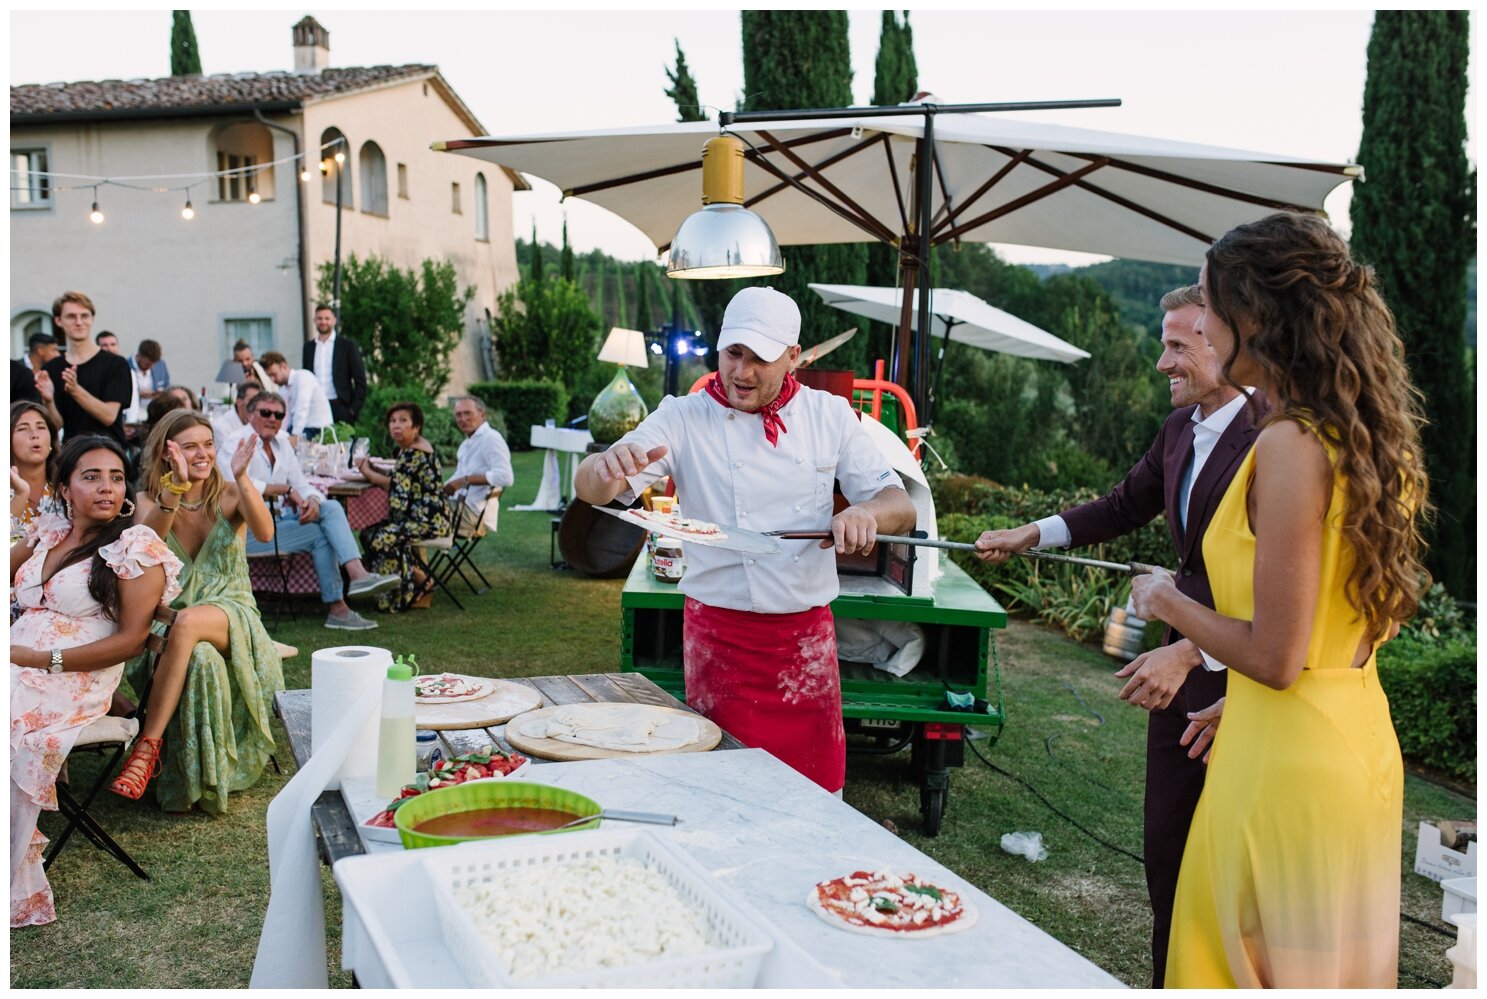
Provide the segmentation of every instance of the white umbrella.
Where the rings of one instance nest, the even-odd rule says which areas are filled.
[[[1090,357],[1089,353],[1036,326],[993,306],[976,296],[960,290],[936,288],[932,292],[932,322],[928,328],[932,335],[988,350],[1022,357],[1071,363]],[[809,287],[828,305],[856,315],[893,325],[899,321],[903,307],[903,289],[897,288],[810,283]]]
[[[940,114],[934,127],[936,169],[931,200],[934,242],[957,240],[1020,244],[1195,266],[1212,240],[1235,225],[1284,208],[1319,211],[1330,191],[1360,171],[1341,164],[973,114]],[[751,146],[745,157],[745,205],[766,218],[780,245],[892,241],[909,232],[914,153],[924,125],[915,118],[865,117],[730,125],[728,130]],[[702,146],[720,131],[714,123],[700,122],[564,133],[452,140],[434,145],[544,178],[571,195],[597,203],[637,226],[660,249],[668,245],[680,222],[699,206]],[[783,179],[789,176],[820,196],[808,195]]]

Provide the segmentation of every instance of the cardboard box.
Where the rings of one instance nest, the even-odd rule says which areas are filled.
[[[1477,845],[1476,841],[1468,842],[1465,852],[1456,851],[1442,845],[1440,829],[1433,823],[1420,822],[1415,862],[1415,872],[1438,882],[1451,879],[1475,877],[1477,862]]]

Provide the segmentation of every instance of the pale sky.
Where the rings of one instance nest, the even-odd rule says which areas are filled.
[[[1335,161],[1349,161],[1357,154],[1371,12],[1300,13],[1074,12],[1050,13],[923,11],[911,13],[920,85],[948,103],[1117,97],[1125,102],[1120,109],[1050,112],[1021,116],[1090,128]],[[676,119],[664,72],[674,61],[673,37],[681,42],[705,105],[733,108],[743,81],[738,11],[700,12],[686,11],[629,13],[362,12],[327,10],[259,13],[192,12],[206,74],[292,69],[291,25],[308,12],[330,31],[332,66],[434,63],[493,136],[661,123]],[[162,77],[169,73],[170,13],[15,13],[10,16],[10,83]],[[580,253],[596,246],[622,259],[653,257],[651,243],[625,221],[585,202],[566,204],[571,239]],[[854,99],[866,105],[871,95],[881,13],[867,10],[850,14]],[[535,182],[536,191],[515,195],[515,233],[527,235],[535,218],[539,238],[557,243],[564,211],[553,186]],[[1099,258],[1028,248],[998,248],[1009,260],[1078,262]],[[1347,228],[1347,187],[1326,205],[1335,221]],[[1468,128],[1475,125],[1475,87],[1468,98]],[[181,172],[182,164],[162,162],[160,173]],[[1476,22],[1472,21],[1474,82]]]

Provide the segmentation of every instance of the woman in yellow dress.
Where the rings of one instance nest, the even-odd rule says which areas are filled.
[[[1231,230],[1208,251],[1201,279],[1205,308],[1199,328],[1226,363],[1226,378],[1265,393],[1273,412],[1220,504],[1203,543],[1217,611],[1180,595],[1164,572],[1136,580],[1136,614],[1163,619],[1229,668],[1228,694],[1216,735],[1199,733],[1194,753],[1212,740],[1209,773],[1193,822],[1179,878],[1166,974],[1169,987],[1396,987],[1403,779],[1401,754],[1375,668],[1374,650],[1414,613],[1423,575],[1417,518],[1427,492],[1419,441],[1418,393],[1410,384],[1393,318],[1374,285],[1373,269],[1353,262],[1342,239],[1319,217],[1281,213]]]

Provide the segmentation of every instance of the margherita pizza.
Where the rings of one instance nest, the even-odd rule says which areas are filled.
[[[849,875],[820,882],[812,888],[807,898],[807,905],[825,921],[844,930],[877,936],[916,939],[964,930],[973,925],[977,917],[976,910],[955,891],[933,885],[912,874],[899,876],[889,871],[876,872],[856,871]]]
[[[717,524],[675,516],[674,514],[634,509],[629,511],[631,515],[646,523],[668,529],[683,537],[690,537],[698,540],[711,541],[725,540],[727,536]]]
[[[448,703],[478,699],[489,695],[494,689],[494,685],[488,680],[448,673],[434,675],[423,675],[414,677],[416,704]]]

